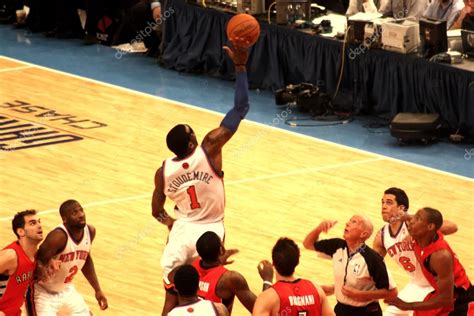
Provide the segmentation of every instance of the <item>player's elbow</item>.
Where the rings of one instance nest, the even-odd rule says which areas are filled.
[[[450,224],[445,226],[441,228],[441,232],[445,235],[450,235],[456,233],[458,230],[458,226],[456,224],[452,223]]]
[[[454,300],[454,295],[453,291],[445,291],[447,292],[440,295],[439,296],[439,307],[444,307],[451,306],[451,305]]]
[[[314,245],[314,241],[313,243],[310,239],[306,238],[305,239],[303,242],[303,247],[306,249],[311,250],[315,250]]]
[[[388,289],[385,299],[394,299],[398,296],[398,292],[397,288],[393,288],[389,290]]]

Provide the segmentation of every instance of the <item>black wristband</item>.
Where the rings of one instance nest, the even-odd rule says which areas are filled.
[[[236,66],[246,66],[246,64],[233,64]]]

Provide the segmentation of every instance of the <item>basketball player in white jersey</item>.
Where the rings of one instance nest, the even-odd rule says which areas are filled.
[[[249,109],[246,67],[248,56],[248,49],[233,43],[234,48],[223,47],[234,63],[236,75],[236,86],[234,107],[227,114],[218,127],[207,134],[199,146],[195,133],[189,125],[181,124],[177,125],[171,129],[166,138],[168,148],[176,155],[164,161],[162,165],[155,174],[155,188],[152,199],[152,215],[161,223],[167,226],[170,231],[167,244],[161,258],[165,288],[172,287],[167,277],[170,271],[182,264],[191,262],[197,255],[196,242],[201,235],[207,231],[214,231],[223,241],[224,237],[224,216],[225,198],[222,165],[222,148],[236,132],[240,122],[245,116]],[[170,198],[175,204],[176,221],[168,215],[164,208],[166,198]]]
[[[37,255],[38,266],[37,271],[37,279],[30,294],[30,303],[27,307],[30,315],[56,315],[61,308],[66,307],[69,313],[76,316],[82,315],[89,316],[90,312],[84,300],[76,290],[72,282],[76,274],[81,271],[95,291],[95,296],[101,309],[105,310],[108,306],[106,298],[100,287],[90,252],[92,242],[95,236],[96,231],[94,227],[86,224],[85,214],[81,205],[76,200],[67,200],[60,207],[60,213],[63,223],[50,232],[39,249]]]
[[[410,281],[398,294],[399,298],[407,302],[423,301],[427,294],[434,290],[424,276],[419,263],[413,250],[411,239],[409,236],[407,225],[404,219],[409,206],[409,199],[405,192],[401,189],[392,187],[386,190],[382,199],[382,218],[386,223],[377,234],[374,241],[373,247],[383,258],[388,254],[398,265],[410,275]],[[440,230],[444,234],[451,234],[457,232],[457,225],[451,222],[445,220]],[[394,306],[390,306],[385,310],[384,315],[412,315],[414,311],[402,311]]]
[[[177,268],[174,277],[174,282],[178,297],[179,305],[173,308],[167,315],[170,316],[228,316],[229,314],[227,308],[221,303],[215,303],[208,300],[200,299],[197,294],[199,287],[199,275],[196,269],[191,265],[184,265]]]

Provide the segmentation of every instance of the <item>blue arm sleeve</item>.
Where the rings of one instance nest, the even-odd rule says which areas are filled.
[[[241,121],[246,115],[249,110],[248,82],[246,72],[236,72],[236,88],[235,93],[234,106],[226,115],[220,125],[227,128],[233,132],[237,131],[239,125]]]

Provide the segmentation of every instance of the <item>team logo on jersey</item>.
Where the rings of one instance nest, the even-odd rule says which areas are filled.
[[[352,269],[352,273],[355,275],[358,275],[360,273],[361,265],[357,263],[355,264],[354,265]]]

